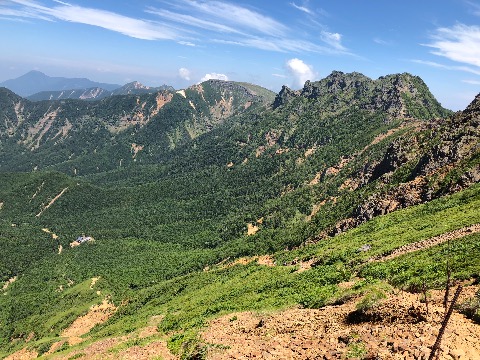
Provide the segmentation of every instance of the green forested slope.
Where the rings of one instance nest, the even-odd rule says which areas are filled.
[[[27,123],[6,107],[2,116],[9,119],[1,143],[2,170],[0,177],[0,280],[16,279],[0,297],[0,347],[5,354],[22,347],[26,338],[34,331],[33,347],[56,339],[73,320],[107,295],[120,307],[116,315],[104,325],[93,330],[97,337],[131,331],[145,324],[149,315],[164,314],[161,331],[197,330],[204,320],[219,313],[250,308],[272,308],[289,305],[320,306],[340,295],[336,284],[358,273],[373,281],[391,279],[393,284],[411,284],[420,276],[433,283],[438,269],[422,275],[418,269],[398,278],[398,265],[363,266],[365,256],[382,254],[398,246],[478,222],[478,184],[480,179],[479,160],[480,101],[479,97],[463,112],[444,118],[449,112],[441,108],[420,79],[407,74],[390,76],[373,81],[359,74],[334,73],[320,82],[308,83],[298,93],[284,88],[270,108],[265,105],[260,89],[248,84],[209,82],[176,94],[150,122],[112,131],[106,125],[119,124],[99,102],[90,109],[96,120],[83,116],[76,120],[85,123],[57,142],[51,137],[32,150]],[[277,264],[290,264],[293,259],[323,258],[317,267],[301,275],[294,274],[291,265],[269,269],[255,265],[225,269],[213,266],[225,259],[275,253]],[[138,102],[158,101],[141,97],[117,97],[107,103],[118,109],[134,109]],[[456,276],[466,277],[476,272],[475,256],[456,270]],[[69,244],[82,234],[95,237],[95,242],[70,248]],[[8,93],[3,101],[29,106],[25,101]],[[97,296],[88,286],[93,277],[101,277],[96,287],[103,296]],[[356,252],[365,242],[374,245],[369,255]],[[56,103],[44,102],[35,111],[43,114]],[[464,245],[476,252],[474,236]],[[365,225],[339,236],[329,238],[370,220]],[[15,172],[11,170],[29,170],[38,163],[37,172]],[[144,146],[135,154],[132,143]],[[405,211],[400,209],[424,203],[429,203]],[[296,249],[322,239],[318,245]],[[439,221],[445,221],[445,227],[435,227]],[[441,197],[467,189],[455,196]],[[213,271],[201,272],[208,265]]]

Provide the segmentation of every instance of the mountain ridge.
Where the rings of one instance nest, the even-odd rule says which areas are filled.
[[[119,88],[120,85],[95,82],[85,78],[75,78],[55,77],[51,77],[39,71],[33,70],[17,78],[4,81],[0,85],[1,87],[5,87],[22,96],[29,96],[42,91],[58,91],[74,89],[83,89],[95,87],[103,88],[107,90],[113,90]]]
[[[419,117],[414,108],[426,105],[432,110],[431,116],[441,116],[446,115],[441,106],[429,91],[426,85],[421,78],[407,73],[382,76],[377,79],[373,80],[358,72],[346,73],[335,71],[323,79],[315,82],[307,81],[302,89],[294,91],[286,86],[282,87],[281,91],[277,94],[273,105],[274,109],[287,104],[295,98],[301,97],[313,99],[323,96],[333,97],[338,102],[344,106],[349,103],[352,107],[357,106],[368,110],[372,110],[380,106],[388,112],[388,116],[392,118],[399,117]],[[366,104],[358,103],[358,99],[366,99]],[[422,104],[416,101],[417,96],[426,103]],[[338,98],[336,94],[342,94],[346,98]]]
[[[383,306],[383,298],[403,288],[412,292],[445,285],[445,254],[449,254],[453,280],[467,281],[480,272],[479,233],[466,231],[479,223],[480,183],[480,93],[463,112],[453,113],[439,106],[422,80],[406,73],[370,80],[360,74],[334,73],[318,82],[308,82],[297,94],[285,87],[276,95],[250,84],[211,80],[183,90],[158,92],[152,95],[123,95],[92,102],[67,100],[33,103],[1,88],[0,92],[0,141],[0,252],[5,255],[0,263],[0,279],[8,283],[0,299],[0,356],[27,348],[50,358],[83,356],[96,341],[116,342],[109,350],[116,355],[125,348],[159,341],[171,350],[170,358],[209,358],[211,352],[227,354],[221,345],[211,345],[200,334],[212,320],[224,316],[230,326],[243,326],[242,335],[262,332],[266,327],[263,312],[287,307],[304,308],[306,312],[329,305],[342,306],[345,328],[354,331],[349,321],[357,321],[367,330],[330,341],[325,346],[338,349],[344,357],[361,347],[395,356],[400,350],[383,342],[373,346],[367,335],[378,319],[390,319],[393,330],[414,323],[417,330],[431,335],[432,329],[422,305],[415,303],[415,313],[399,317]],[[82,332],[79,345],[69,346],[68,331],[105,301],[112,310],[108,320]],[[387,260],[389,253],[463,230],[462,237]],[[259,311],[257,321],[245,325],[236,311]],[[401,349],[413,356],[431,341],[423,339]],[[95,240],[76,246],[70,245],[83,234]],[[141,337],[147,325],[151,337]],[[288,333],[299,334],[298,329],[288,327]],[[282,103],[273,105],[276,96]]]
[[[121,146],[122,150],[117,147],[118,157],[117,161],[131,162],[141,157],[132,158],[129,154],[133,143],[143,147],[145,142],[151,143],[152,151],[166,151],[209,131],[229,117],[241,112],[250,111],[270,100],[252,93],[243,86],[231,82],[219,83],[212,80],[183,90],[175,91],[164,90],[151,93],[109,96],[99,100],[86,102],[72,99],[51,101],[31,102],[4,90],[0,93],[4,96],[0,101],[3,111],[8,119],[0,130],[0,137],[11,143],[11,147],[16,149],[12,158],[0,162],[23,163],[18,159],[24,147],[34,150],[42,147],[51,148],[56,154],[52,157],[57,159],[60,153],[52,148],[62,148],[64,143],[69,141],[69,134],[83,133],[83,136],[92,138],[84,143],[85,148],[79,152],[83,154],[87,146],[100,146],[104,142],[112,147]],[[64,150],[64,160],[70,159],[74,150],[68,147]],[[126,133],[126,129],[133,129],[132,136]],[[48,159],[48,156],[38,154],[39,158]],[[154,136],[159,130],[161,133],[160,137]],[[77,143],[73,137],[70,142]],[[91,130],[94,135],[87,135]],[[8,149],[8,145],[3,146]]]
[[[136,81],[127,84],[111,91],[99,87],[95,87],[86,89],[78,89],[55,91],[42,91],[34,94],[27,97],[27,99],[32,101],[55,100],[75,99],[92,101],[96,100],[100,100],[107,97],[121,95],[131,95],[150,94],[164,90],[175,91],[175,89],[168,85],[164,85],[157,87],[148,87]]]

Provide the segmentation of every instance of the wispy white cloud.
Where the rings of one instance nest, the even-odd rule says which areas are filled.
[[[478,75],[480,75],[480,69],[476,69],[471,67],[465,66],[446,65],[431,61],[420,60],[418,59],[413,59],[412,62],[429,66],[437,68],[440,68],[448,70],[461,71],[472,73]]]
[[[290,5],[297,9],[310,15],[314,14],[313,13],[313,11],[308,8],[309,7],[298,5],[294,2],[291,2]]]
[[[477,16],[480,16],[480,4],[472,2],[473,1],[466,1],[466,3],[470,6],[471,10],[472,13]]]
[[[322,31],[321,33],[321,37],[323,41],[335,49],[342,51],[346,50],[345,49],[343,45],[341,43],[342,35],[338,33],[331,33],[326,31]]]
[[[267,35],[276,36],[284,35],[288,28],[284,25],[274,19],[247,8],[225,2],[215,1],[207,1],[209,2],[192,0],[178,0],[189,6],[191,10],[195,10],[205,15],[211,16],[215,19],[220,19],[229,24],[235,24],[241,28],[246,29]]]
[[[282,74],[274,73],[273,72],[272,76],[280,78],[287,78],[287,76]]]
[[[178,44],[191,47],[196,47],[196,44],[189,41],[178,41]]]
[[[434,49],[432,53],[436,55],[441,56],[453,61],[475,66],[476,67],[480,67],[480,26],[470,26],[462,24],[458,24],[452,27],[446,27],[438,28],[432,36],[432,42],[424,45]]]
[[[12,17],[4,16],[0,16],[0,21],[1,20],[16,22],[28,23],[29,21],[25,19],[21,18]],[[1,15],[1,9],[0,11],[0,15]]]
[[[201,78],[200,82],[203,82],[208,80],[215,79],[219,80],[228,81],[228,76],[224,74],[213,72],[215,73],[209,73],[205,74],[205,76]]]
[[[302,0],[300,5],[299,3],[294,2],[290,2],[289,5],[300,11],[305,13],[306,14],[310,17],[310,20],[313,20],[313,16],[320,15],[325,17],[329,17],[330,15],[328,12],[321,8],[315,7],[310,6],[310,1],[308,0]]]
[[[178,71],[179,76],[183,79],[189,81],[190,79],[191,73],[189,69],[185,68],[180,68]]]
[[[235,40],[212,39],[213,42],[231,45],[255,48],[268,51],[285,52],[310,52],[326,54],[337,54],[342,53],[352,55],[345,49],[333,48],[329,46],[320,45],[309,41],[297,39],[281,38],[270,38],[257,37],[253,38],[246,38]]]
[[[0,0],[0,16],[18,20],[23,19],[31,19],[72,22],[99,27],[131,37],[146,40],[172,40],[181,45],[190,46],[199,46],[198,44],[212,42],[278,52],[314,52],[324,54],[342,54],[353,55],[341,44],[342,34],[327,31],[322,27],[319,38],[303,34],[295,29],[291,29],[279,21],[254,9],[228,2],[215,0],[210,1],[200,0],[159,0],[162,8],[147,7],[144,14],[150,19],[134,18],[110,11],[76,5],[60,0],[53,0],[53,5],[47,6],[36,0]],[[304,1],[301,6],[292,1],[292,4],[302,11],[312,11]]]
[[[480,80],[476,80],[468,79],[466,80],[462,80],[463,83],[465,83],[473,85],[480,85]]]
[[[0,15],[10,17],[10,19],[14,19],[18,20],[27,18],[34,19],[39,19],[47,21],[54,21],[51,17],[43,15],[43,14],[33,8],[26,7],[20,8],[14,8],[6,6],[0,2]]]
[[[286,52],[311,52],[335,54],[347,54],[351,55],[341,43],[341,35],[337,33],[330,33],[322,30],[321,41],[296,36],[297,32],[271,17],[251,9],[227,2],[195,0],[178,0],[174,2],[170,0],[161,0],[164,5],[170,7],[169,11],[165,9],[149,8],[147,11],[158,16],[163,20],[182,26],[214,32],[215,36],[207,36],[206,41],[236,46],[250,47],[267,51]],[[305,9],[311,11],[306,5],[299,5],[292,3]]]
[[[69,3],[58,0],[52,0],[53,2],[68,6],[72,5],[70,4]]]
[[[388,41],[378,37],[375,37],[373,40],[376,44],[388,46],[392,45],[392,42],[390,41]]]
[[[0,14],[18,17],[34,18],[44,20],[60,20],[90,25],[99,27],[113,31],[135,38],[147,40],[157,40],[176,39],[182,36],[174,29],[156,22],[129,17],[109,11],[79,6],[57,1],[58,5],[51,7],[44,6],[34,1],[16,0],[10,0],[6,3],[20,5],[20,8],[13,9],[6,7],[0,7]],[[12,13],[8,14],[9,10]]]
[[[150,8],[146,10],[147,12],[161,17],[168,20],[186,25],[200,28],[214,31],[230,33],[241,33],[238,30],[227,25],[201,19],[190,15],[177,13],[162,9]]]
[[[311,80],[311,81],[315,79],[317,75],[312,66],[305,63],[301,60],[297,58],[294,58],[287,61],[286,64],[287,71],[290,73],[293,78],[295,87],[302,87],[307,80]]]

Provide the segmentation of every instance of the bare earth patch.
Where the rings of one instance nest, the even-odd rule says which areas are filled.
[[[165,339],[155,338],[151,339],[151,342],[145,345],[137,345],[122,349],[122,344],[136,338],[136,335],[131,335],[101,340],[90,344],[82,349],[78,349],[64,355],[58,355],[51,358],[57,360],[67,360],[78,355],[78,359],[101,360],[107,359],[112,360],[120,359],[125,360],[132,360],[136,359],[143,360],[155,359],[172,360],[179,359],[175,356],[169,350]],[[148,326],[141,330],[137,339],[144,339],[151,336],[158,335],[158,331],[156,331],[156,326]],[[152,322],[156,322],[161,320],[162,316],[152,317]]]
[[[26,349],[22,349],[6,357],[4,360],[28,360],[37,358],[38,354],[38,353],[34,351],[30,351]]]
[[[132,143],[131,145],[132,159],[134,159],[136,158],[138,153],[144,149],[144,147],[143,145],[139,145],[135,143]]]
[[[232,262],[228,263],[224,265],[220,265],[220,268],[228,268],[237,265],[246,265],[254,261],[256,259],[253,257],[241,257],[243,258],[239,258]]]
[[[44,206],[38,214],[36,214],[36,217],[40,217],[43,213],[45,211],[55,203],[68,189],[68,187],[66,187],[57,195],[45,206]]]
[[[171,354],[169,350],[165,341],[159,340],[160,341],[155,341],[145,346],[135,346],[128,349],[124,351],[119,354],[118,358],[124,360],[145,360],[154,359],[159,357],[164,360],[174,360],[178,358]]]
[[[155,335],[159,334],[158,327],[159,326],[155,326],[151,325],[153,326],[148,326],[141,330],[141,331],[138,336],[138,337],[142,339],[145,338]]]
[[[96,325],[104,322],[115,312],[116,308],[114,305],[108,302],[108,298],[103,300],[102,304],[92,306],[87,314],[78,318],[66,329],[62,332],[61,337],[67,337],[70,345],[76,344],[85,340],[80,337],[87,333]]]
[[[7,290],[7,289],[11,283],[15,282],[17,280],[17,276],[15,276],[11,278],[5,282],[2,288],[3,291]]]
[[[113,359],[112,354],[107,351],[120,342],[120,338],[110,338],[93,343],[86,347],[80,350],[76,350],[66,355],[61,355],[53,357],[52,359],[59,360],[67,360],[77,355],[79,359],[87,359],[91,360],[96,359],[100,360],[105,359]],[[79,353],[83,355],[83,356],[79,356]]]
[[[310,269],[311,269],[312,265],[318,260],[316,258],[312,258],[312,259],[305,261],[300,261],[299,263],[299,267],[297,271],[298,273],[306,271]]]
[[[275,266],[275,264],[274,260],[271,256],[267,255],[263,255],[265,256],[259,256],[257,260],[257,262],[259,265],[270,266]]]
[[[259,230],[259,227],[251,223],[248,223],[247,226],[247,234],[248,236],[256,234]]]
[[[93,288],[97,282],[100,278],[101,277],[93,277],[91,280],[91,281],[90,289],[94,289]]]
[[[53,240],[55,240],[59,238],[57,234],[56,236],[56,234],[51,232],[48,228],[42,228],[42,231],[48,234],[51,234]]]
[[[317,173],[315,176],[315,177],[307,184],[311,186],[316,185],[319,183],[321,177],[321,173]]]
[[[304,309],[296,308],[269,314],[257,314],[250,312],[231,314],[211,321],[209,327],[203,332],[202,337],[205,343],[219,346],[209,346],[208,360],[226,359],[345,359],[351,356],[353,349],[364,349],[364,356],[383,359],[426,359],[434,342],[444,315],[442,291],[433,291],[429,307],[430,313],[426,314],[425,305],[419,301],[419,295],[402,292],[392,294],[374,310],[370,320],[360,319],[354,316],[357,299],[338,306],[330,306],[320,309]],[[454,312],[447,327],[441,346],[443,350],[440,355],[440,360],[465,359],[480,359],[480,326],[465,319],[463,315]],[[470,293],[477,291],[479,287],[468,287],[465,292]]]
[[[46,354],[47,355],[53,354],[55,352],[59,349],[61,348],[61,347],[65,342],[65,340],[61,340],[61,341],[56,342],[52,344],[49,350]]]

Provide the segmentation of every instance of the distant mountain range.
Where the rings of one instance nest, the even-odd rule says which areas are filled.
[[[159,87],[148,87],[136,81],[127,84],[123,86],[116,84],[112,84],[95,82],[85,78],[77,78],[51,77],[39,71],[31,71],[19,77],[2,82],[0,86],[7,88],[19,95],[27,98],[33,101],[70,99],[93,100],[97,100],[114,95],[143,94],[166,90],[174,91],[173,87],[167,85],[163,85]]]
[[[159,87],[148,87],[136,81],[125,85],[112,91],[110,91],[100,87],[95,87],[84,89],[77,89],[54,91],[42,91],[27,97],[31,101],[54,100],[74,99],[85,100],[99,100],[108,97],[118,95],[133,95],[150,94],[166,90],[171,91],[175,91],[174,87],[167,85],[163,85]]]

